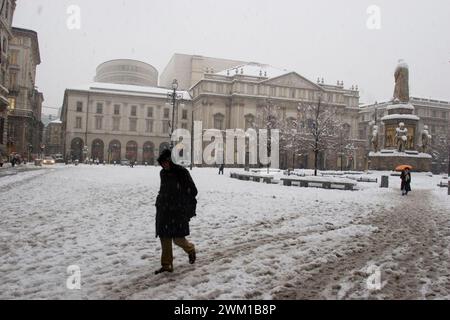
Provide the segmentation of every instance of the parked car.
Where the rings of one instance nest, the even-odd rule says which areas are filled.
[[[54,165],[56,163],[54,158],[52,157],[51,157],[48,156],[44,158],[42,162],[43,165]]]
[[[56,154],[54,157],[56,163],[64,163],[64,158],[62,154]]]

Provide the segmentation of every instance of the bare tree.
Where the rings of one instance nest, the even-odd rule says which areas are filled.
[[[449,146],[447,137],[444,135],[435,135],[433,139],[431,146],[431,154],[433,158],[433,162],[435,170],[442,171],[438,173],[445,172],[448,165]]]
[[[299,109],[301,125],[299,138],[303,146],[314,152],[314,175],[317,176],[318,164],[318,157],[320,152],[324,152],[329,149],[336,149],[338,130],[341,126],[336,108],[325,104],[322,102],[322,98],[320,95],[316,104],[300,104]]]

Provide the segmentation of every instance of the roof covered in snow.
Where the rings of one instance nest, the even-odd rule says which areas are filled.
[[[62,124],[62,121],[59,119],[53,121],[51,121],[50,124]]]
[[[230,76],[241,75],[255,77],[273,78],[281,76],[293,72],[286,69],[277,68],[270,65],[251,62],[251,63],[240,65],[217,73],[215,74],[226,76]]]
[[[68,90],[88,91],[90,92],[105,93],[118,94],[131,95],[153,97],[166,98],[168,93],[172,91],[170,88],[139,86],[109,83],[93,82],[93,83],[70,88]],[[178,91],[178,94],[182,94],[184,100],[191,100],[190,94],[186,91]]]

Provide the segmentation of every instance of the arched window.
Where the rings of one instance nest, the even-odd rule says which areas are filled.
[[[114,162],[119,163],[121,160],[121,145],[120,141],[116,140],[114,140],[110,142],[108,150],[109,163],[113,163]]]
[[[98,139],[97,139],[92,142],[91,154],[91,158],[95,160],[97,159],[101,162],[105,161],[104,160],[104,143],[102,140]]]
[[[138,144],[134,141],[129,141],[126,146],[126,159],[132,161],[136,161],[137,159]]]
[[[154,151],[155,147],[153,143],[149,141],[147,142],[145,142],[143,146],[143,163],[146,163],[150,165],[153,165],[155,160],[154,157]]]

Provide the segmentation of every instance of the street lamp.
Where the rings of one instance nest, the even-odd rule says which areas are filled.
[[[171,140],[170,145],[172,150],[174,146],[174,142],[172,141],[172,137],[175,127],[175,120],[178,120],[178,116],[176,119],[175,117],[175,113],[177,100],[179,100],[183,98],[182,94],[177,94],[177,90],[179,85],[177,79],[174,79],[172,83],[172,91],[167,94],[168,98],[171,102],[172,106],[172,120],[171,124],[170,139]]]

